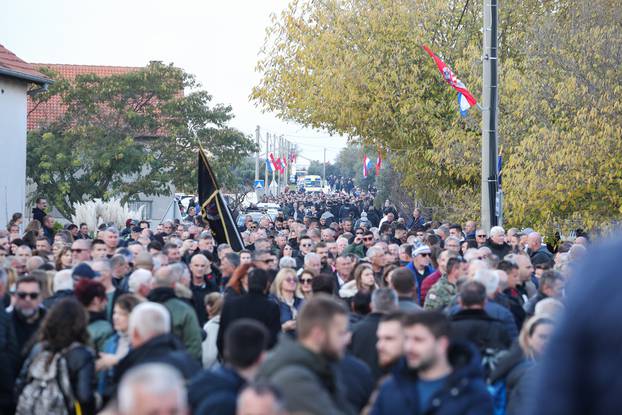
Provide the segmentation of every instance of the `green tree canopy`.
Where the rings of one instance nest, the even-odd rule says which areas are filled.
[[[47,93],[36,97],[42,102],[53,96],[59,96],[66,110],[60,118],[28,135],[27,176],[36,184],[38,193],[46,196],[65,217],[72,215],[74,202],[97,198],[121,197],[123,201],[129,200],[141,193],[155,195],[171,193],[170,184],[182,191],[195,192],[197,150],[199,143],[207,150],[221,184],[225,187],[234,185],[237,180],[229,166],[255,150],[254,143],[242,133],[226,125],[233,117],[231,107],[219,104],[211,105],[211,96],[201,88],[193,76],[176,67],[153,61],[143,69],[125,74],[102,77],[94,75],[81,75],[72,80],[63,79],[53,72],[48,72],[56,81]]]

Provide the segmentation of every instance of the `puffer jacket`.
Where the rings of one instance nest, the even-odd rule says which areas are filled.
[[[493,413],[492,401],[483,378],[479,355],[473,346],[460,342],[453,342],[449,349],[449,360],[453,369],[440,390],[430,398],[428,405],[421,412],[417,385],[418,379],[416,371],[410,370],[404,359],[397,365],[393,373],[380,388],[379,394],[374,404],[371,414],[376,415],[410,414],[417,415],[421,414],[430,415],[487,415]]]
[[[260,368],[257,378],[268,380],[282,391],[286,409],[291,413],[302,413],[314,415],[348,415],[356,413],[347,400],[345,388],[332,362],[306,348],[288,336],[281,336],[278,345]]]

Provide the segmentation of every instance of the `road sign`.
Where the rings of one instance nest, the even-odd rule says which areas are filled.
[[[264,180],[255,180],[254,183],[254,188],[257,189],[263,189],[264,187]]]

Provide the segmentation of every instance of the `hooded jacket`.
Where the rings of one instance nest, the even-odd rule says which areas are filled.
[[[404,358],[398,365],[390,378],[380,387],[380,391],[372,410],[372,415],[414,414],[439,415],[484,415],[493,413],[492,401],[483,378],[479,355],[471,345],[459,342],[455,342],[450,345],[448,353],[452,371],[446,379],[441,389],[431,397],[427,406],[421,413],[417,387],[418,377],[416,371],[409,369]]]
[[[282,391],[286,409],[292,413],[302,413],[316,415],[335,415],[354,414],[355,412],[347,400],[344,387],[340,381],[334,366],[328,359],[311,351],[287,336],[281,336],[278,345],[259,370],[257,379],[267,379]]]
[[[236,407],[237,395],[246,384],[246,380],[241,377],[234,369],[226,366],[220,366],[212,370],[203,370],[193,378],[188,386],[188,398],[190,406],[194,414],[204,414],[235,415],[236,411]]]
[[[188,351],[197,361],[201,361],[202,351],[202,338],[201,331],[196,314],[193,308],[185,302],[177,298],[173,289],[166,287],[159,287],[153,289],[148,296],[149,301],[157,302],[165,306],[171,314],[172,333],[177,336]]]

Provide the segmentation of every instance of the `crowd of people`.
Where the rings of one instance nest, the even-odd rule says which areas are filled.
[[[585,255],[588,239],[583,235],[549,248],[534,229],[479,228],[475,220],[460,224],[425,220],[418,208],[404,214],[388,201],[375,208],[373,192],[345,191],[340,180],[330,194],[287,193],[269,200],[281,206],[275,218],[265,215],[257,222],[248,214],[240,231],[246,248],[236,253],[226,243],[217,243],[193,205],[183,221],[167,221],[152,228],[149,222],[128,220],[123,230],[106,224],[92,230],[85,224],[68,224],[59,230],[44,198],[39,198],[29,223],[18,213],[0,233],[0,294],[5,304],[0,309],[0,413],[117,414],[237,414],[241,415],[320,414],[522,414],[531,404],[533,383],[544,349],[565,308],[564,287],[578,261]]]

